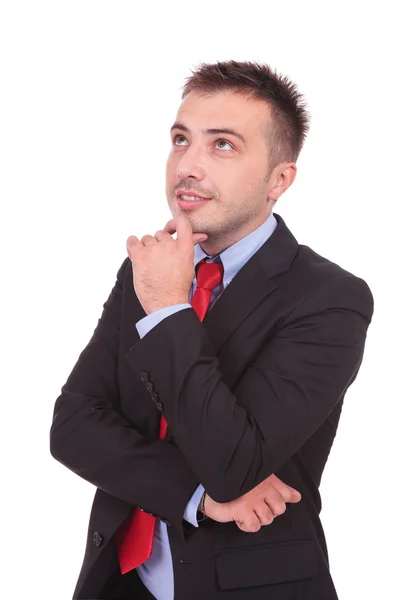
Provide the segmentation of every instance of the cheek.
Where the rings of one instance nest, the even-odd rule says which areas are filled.
[[[178,179],[177,172],[177,167],[174,160],[173,161],[173,157],[169,156],[166,163],[165,176],[166,174],[166,183],[167,189],[176,184],[176,180]]]
[[[166,169],[167,175],[170,172],[172,164],[172,159],[171,152],[168,156],[166,163]]]
[[[263,171],[259,164],[255,161],[246,163],[241,169],[236,169],[234,174],[235,188],[247,194],[255,190],[259,186],[262,179]]]

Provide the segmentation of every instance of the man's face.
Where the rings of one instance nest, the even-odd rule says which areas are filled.
[[[190,221],[194,233],[207,233],[208,240],[201,244],[204,250],[219,252],[247,235],[265,221],[271,211],[276,195],[269,196],[276,182],[277,165],[267,182],[270,160],[265,133],[272,124],[268,104],[227,90],[204,97],[192,91],[184,99],[179,108],[174,126],[171,131],[171,148],[166,167],[166,193],[169,207],[173,217],[185,214]],[[204,202],[185,202],[179,197],[182,189],[190,195],[198,194],[209,199]],[[207,132],[211,130],[229,129],[233,132]]]

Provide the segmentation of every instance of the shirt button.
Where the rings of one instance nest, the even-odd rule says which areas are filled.
[[[148,372],[144,372],[144,371],[140,373],[140,377],[143,382],[148,382],[150,378]]]

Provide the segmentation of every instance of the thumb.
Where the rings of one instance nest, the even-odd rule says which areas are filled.
[[[192,234],[192,239],[193,245],[195,245],[208,239],[208,237],[206,234],[196,233],[197,234]]]

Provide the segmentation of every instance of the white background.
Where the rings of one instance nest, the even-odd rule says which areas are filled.
[[[298,240],[367,281],[375,297],[375,311],[359,376],[346,395],[340,428],[322,480],[322,520],[329,548],[332,575],[341,600],[394,597],[399,564],[398,407],[398,304],[396,295],[399,255],[397,241],[399,138],[398,57],[395,2],[251,2],[189,2],[149,3],[86,1],[19,2],[11,0],[0,3],[0,131],[2,398],[1,457],[2,573],[0,584],[3,598],[71,599],[83,557],[89,513],[95,488],[50,457],[49,434],[54,403],[76,360],[92,334],[125,255],[126,237],[153,233],[171,218],[164,196],[164,170],[170,142],[169,131],[180,102],[181,87],[192,69],[201,62],[232,59],[264,61],[291,78],[306,97],[312,114],[311,130],[299,160],[296,182],[279,200],[274,211],[281,215]]]

